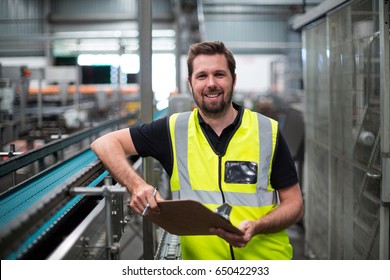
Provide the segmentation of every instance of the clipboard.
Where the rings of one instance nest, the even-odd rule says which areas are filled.
[[[145,217],[154,223],[172,234],[181,236],[184,235],[213,235],[209,230],[212,227],[221,228],[227,231],[241,235],[244,234],[239,229],[232,225],[230,221],[215,213],[197,201],[191,200],[166,200],[158,203],[160,209],[159,213],[151,211],[146,212]]]

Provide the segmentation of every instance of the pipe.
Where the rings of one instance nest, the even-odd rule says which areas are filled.
[[[381,148],[382,156],[381,160],[382,172],[381,198],[380,215],[379,244],[379,255],[380,259],[389,259],[390,255],[390,241],[389,239],[390,227],[389,223],[390,219],[390,152],[390,82],[389,78],[390,74],[390,59],[389,36],[389,0],[379,0],[379,19],[380,41],[380,67],[381,115]]]

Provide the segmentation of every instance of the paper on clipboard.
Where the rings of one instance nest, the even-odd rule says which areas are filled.
[[[213,212],[199,202],[192,200],[169,200],[158,203],[161,212],[157,213],[149,210],[145,217],[170,233],[176,235],[213,235],[209,230],[212,227],[221,228],[227,231],[242,235],[244,234],[237,228],[231,224],[228,220]]]

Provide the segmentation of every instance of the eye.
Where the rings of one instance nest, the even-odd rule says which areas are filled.
[[[206,78],[206,75],[204,73],[200,73],[195,76],[196,79],[200,79],[201,80]]]
[[[215,77],[219,78],[223,78],[226,77],[226,73],[224,72],[216,72],[215,75]]]

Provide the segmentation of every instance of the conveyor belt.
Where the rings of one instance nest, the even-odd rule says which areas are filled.
[[[59,185],[63,183],[85,166],[97,159],[93,152],[91,150],[87,150],[59,166],[48,171],[42,176],[40,176],[31,182],[30,181],[25,184],[19,186],[15,189],[0,196],[0,228],[4,227],[17,216],[24,212],[44,196],[55,189]]]
[[[0,259],[46,259],[51,252],[47,250],[54,250],[65,237],[95,208],[101,197],[90,197],[82,195],[74,195],[69,192],[71,188],[80,186],[87,187],[99,186],[108,173],[91,149],[87,149],[76,156],[54,166],[40,173],[0,195]],[[83,131],[68,138],[53,142],[40,149],[31,151],[0,164],[0,177],[4,176],[59,150],[74,144],[104,129],[110,125],[118,123],[133,116],[129,115],[124,118],[106,123],[98,127]],[[166,110],[157,116],[153,119],[161,117],[166,114]]]
[[[164,230],[162,238],[156,253],[155,260],[181,260],[182,258],[181,254],[180,237],[176,235],[171,234],[168,232]]]
[[[15,239],[13,231],[19,232],[23,237],[23,230],[19,228],[24,224],[28,228],[28,219],[34,219],[34,214],[37,216],[44,215],[45,207],[48,211],[54,208],[56,203],[60,205],[50,217],[46,217],[45,221],[38,226],[34,232],[30,231],[24,240],[19,240],[18,246],[4,256],[1,251],[2,258],[11,259],[16,259],[44,234],[54,225],[82,199],[83,195],[78,195],[74,197],[70,197],[64,202],[64,195],[69,196],[67,193],[71,184],[77,182],[79,177],[88,172],[97,160],[96,155],[89,149],[74,157],[60,164],[59,164],[4,193],[0,197],[0,243],[2,248],[11,239]],[[91,188],[101,182],[108,173],[104,170],[86,185]]]

